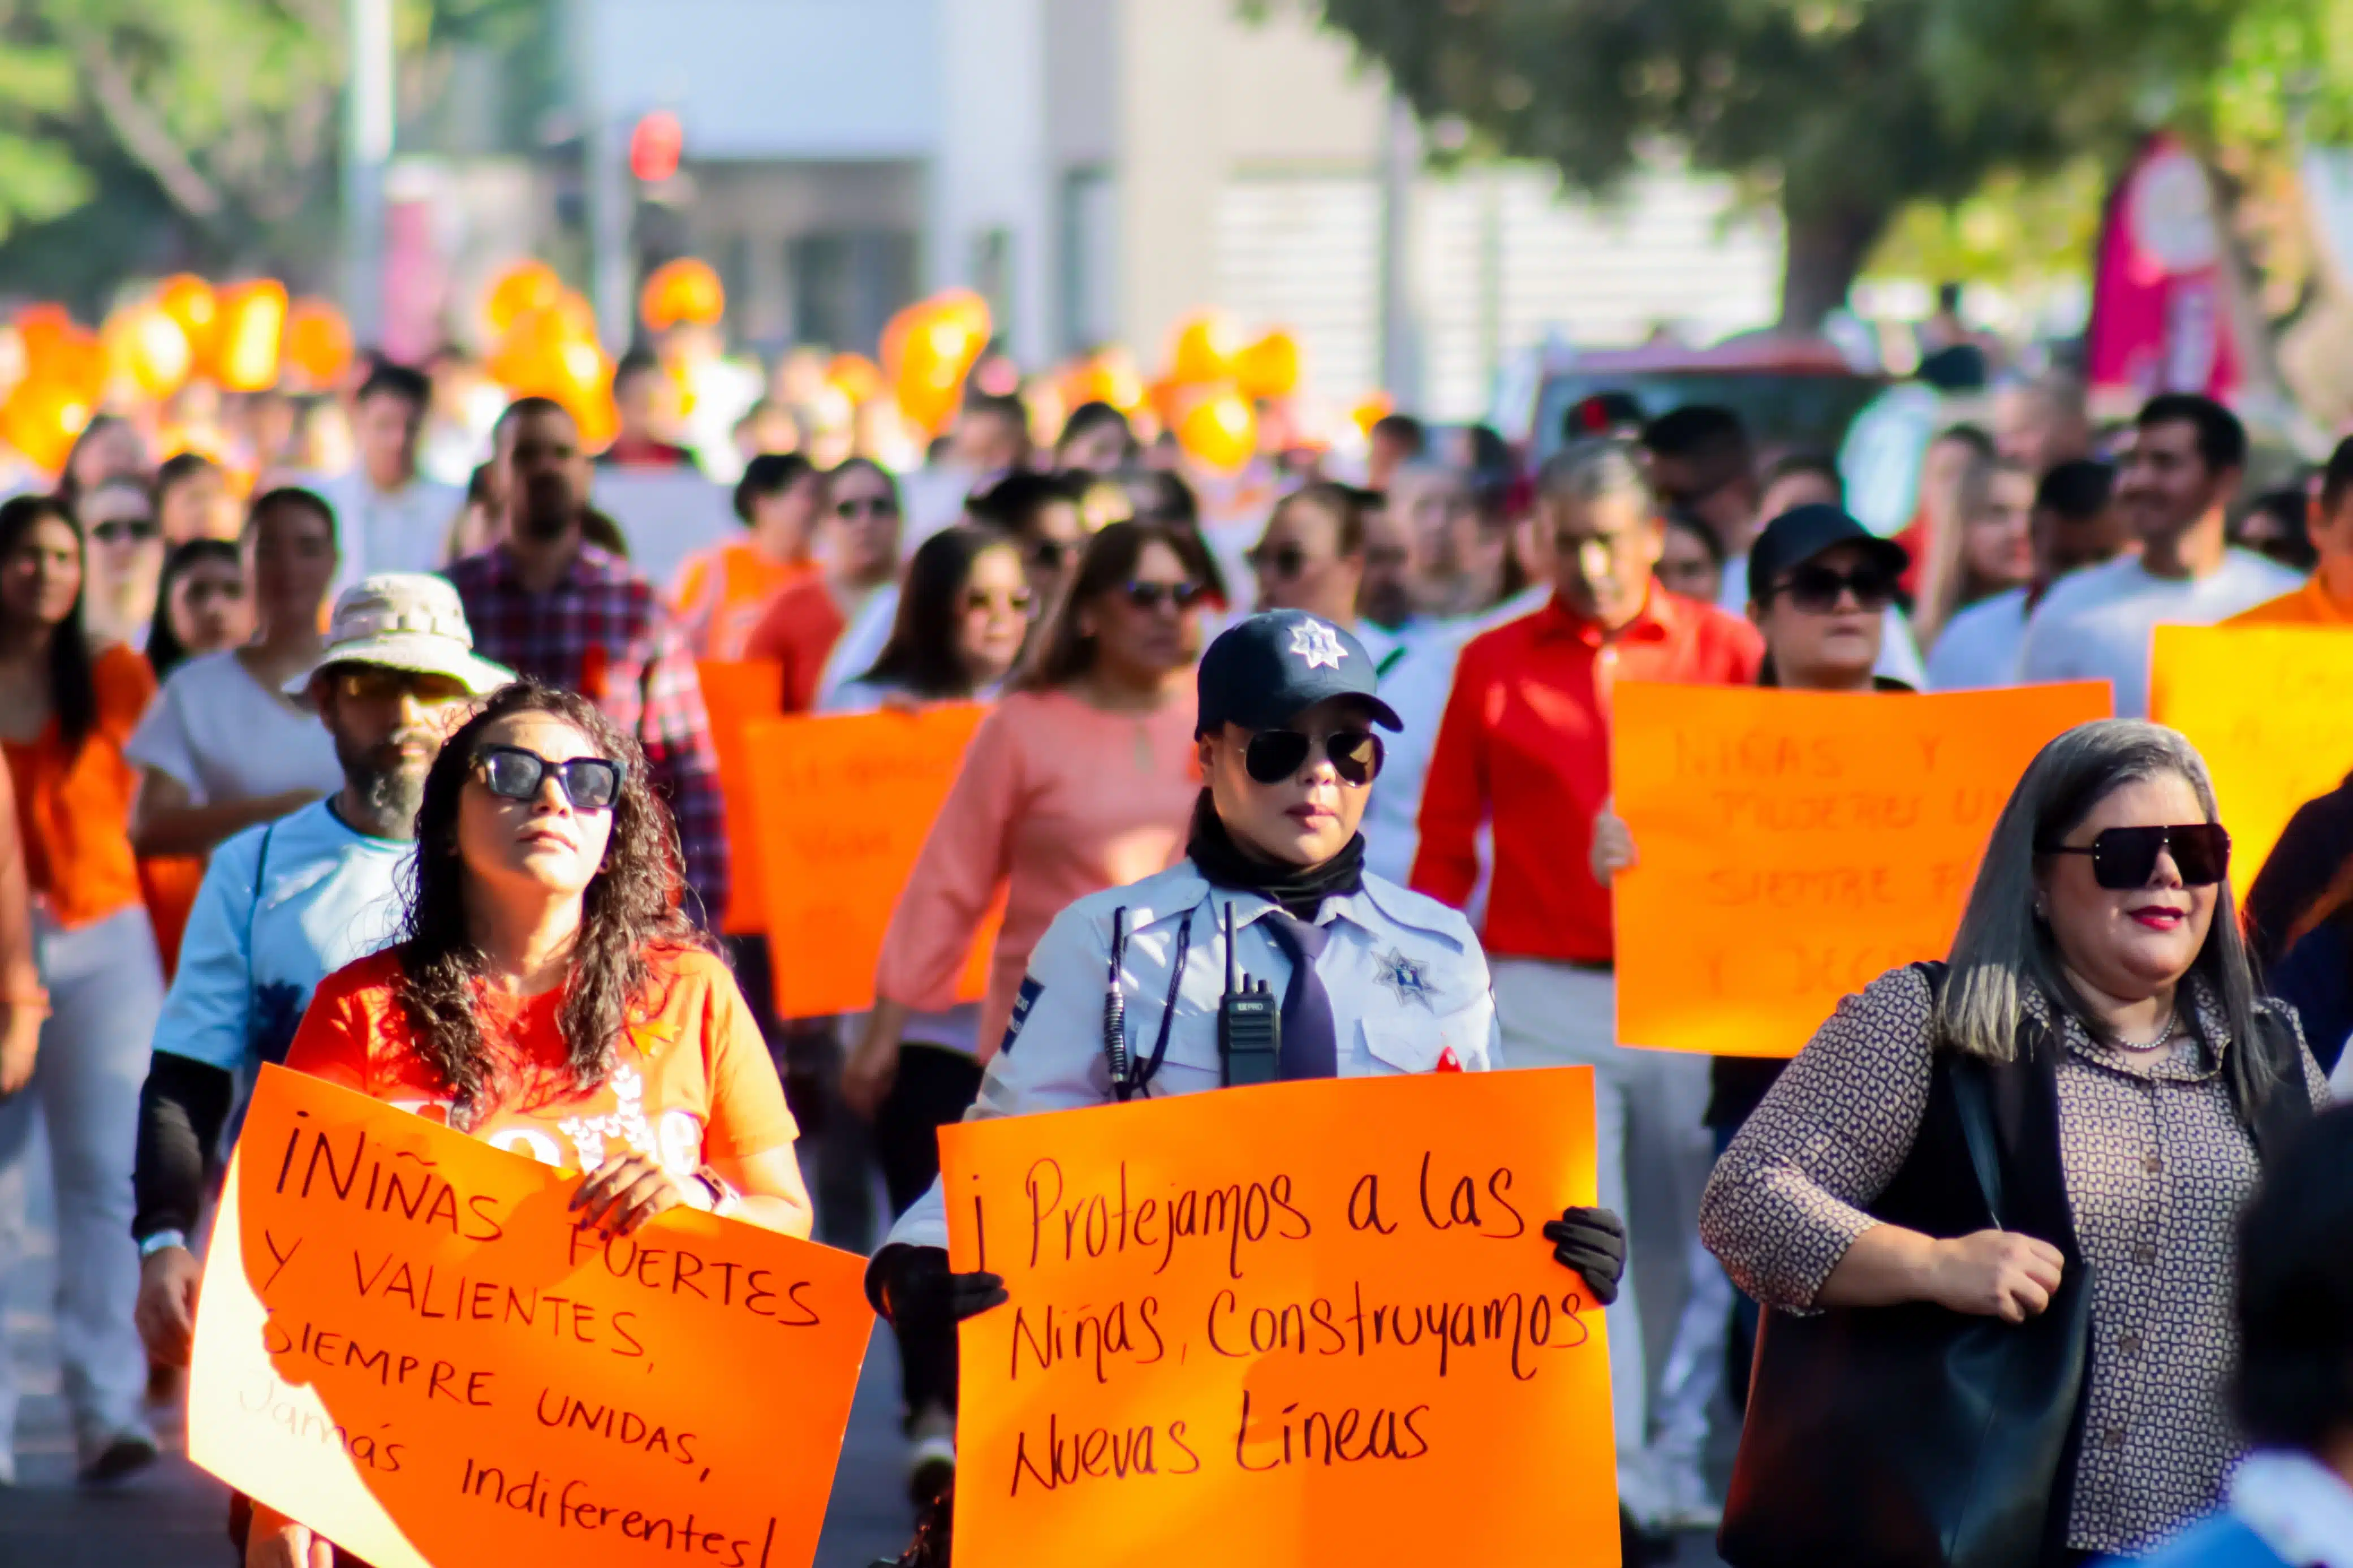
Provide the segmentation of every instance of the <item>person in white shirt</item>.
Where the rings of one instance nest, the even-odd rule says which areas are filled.
[[[341,525],[343,558],[335,584],[339,591],[373,574],[434,572],[443,564],[451,524],[466,502],[463,490],[421,476],[418,464],[420,436],[432,389],[425,374],[409,367],[387,362],[378,363],[363,384],[354,404],[353,432],[359,459],[345,473],[318,481],[314,487],[332,507]]]
[[[2116,503],[2141,545],[2141,553],[2085,569],[2054,584],[2032,614],[2020,661],[2020,679],[2029,682],[2101,679],[2110,681],[2118,717],[2145,717],[2147,708],[2152,633],[2158,625],[2211,625],[2299,585],[2301,574],[2226,542],[2227,511],[2242,479],[2248,447],[2243,426],[2225,406],[2197,394],[2164,394],[2147,402],[2137,419],[2137,438],[2117,479]]]
[[[1928,689],[1938,691],[2002,688],[2018,684],[2020,659],[2031,615],[2053,583],[2069,573],[2114,559],[2123,549],[2126,537],[2110,504],[2114,468],[2094,459],[2064,461],[2043,476],[2035,491],[2029,524],[2034,559],[2032,582],[1988,597],[1956,613],[1937,637],[1927,661]]]

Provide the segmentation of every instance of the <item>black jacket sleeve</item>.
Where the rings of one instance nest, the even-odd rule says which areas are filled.
[[[223,1068],[159,1050],[151,1057],[151,1070],[141,1092],[133,1181],[135,1210],[132,1229],[135,1239],[169,1228],[193,1234],[201,1209],[211,1152],[216,1147],[233,1093],[233,1077]]]

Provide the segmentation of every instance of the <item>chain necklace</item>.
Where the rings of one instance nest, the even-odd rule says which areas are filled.
[[[2155,1037],[2144,1043],[2126,1040],[2118,1036],[2114,1042],[2119,1049],[2137,1053],[2153,1051],[2169,1044],[2179,1028],[2180,1016],[2178,1009],[2169,1015],[2164,1026]]]

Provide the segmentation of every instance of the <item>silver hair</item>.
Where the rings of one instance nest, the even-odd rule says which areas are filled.
[[[2062,968],[2053,936],[2036,912],[2038,848],[2064,837],[2109,794],[2127,784],[2177,776],[2192,788],[2207,822],[2220,821],[2207,765],[2187,739],[2175,731],[2137,720],[2105,720],[2079,725],[2050,742],[2031,761],[1996,822],[1949,955],[1949,973],[1936,1005],[1934,1032],[1941,1047],[2001,1062],[2016,1058],[2026,991],[2034,989],[2098,1037],[2103,1031]],[[2189,973],[2205,980],[2227,1017],[2229,1071],[2243,1109],[2259,1105],[2275,1076],[2254,1045],[2255,984],[2226,879],[2220,886],[2211,927]]]
[[[1539,468],[1534,484],[1537,494],[1546,498],[1588,502],[1619,497],[1634,497],[1649,506],[1652,496],[1635,443],[1617,438],[1593,438],[1569,443],[1549,456]]]

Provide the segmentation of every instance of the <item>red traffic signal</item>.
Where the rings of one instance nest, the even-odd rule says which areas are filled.
[[[682,153],[683,128],[677,115],[664,109],[649,112],[639,119],[631,132],[628,153],[629,168],[637,179],[649,184],[666,181],[677,173]]]

